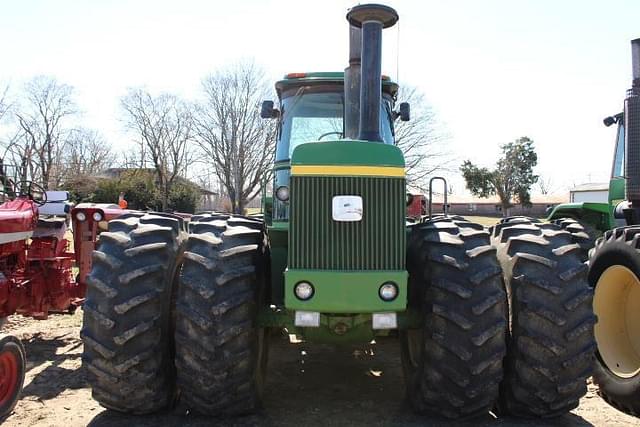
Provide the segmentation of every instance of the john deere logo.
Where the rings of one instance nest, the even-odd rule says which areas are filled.
[[[334,221],[349,222],[360,221],[362,220],[363,210],[362,198],[360,196],[350,195],[343,195],[339,196],[334,196],[332,200],[332,217]]]

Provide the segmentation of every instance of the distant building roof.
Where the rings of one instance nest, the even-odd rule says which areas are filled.
[[[576,186],[571,189],[570,188],[570,192],[579,192],[600,191],[608,191],[609,187],[609,183],[585,183]]]

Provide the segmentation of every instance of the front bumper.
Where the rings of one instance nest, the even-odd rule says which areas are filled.
[[[299,310],[326,313],[373,313],[395,311],[405,311],[407,302],[407,285],[408,273],[404,271],[352,271],[348,272],[320,270],[294,270],[286,269],[285,274],[285,308],[292,310]],[[311,282],[315,291],[313,296],[309,300],[303,301],[295,297],[294,286],[301,281]],[[392,301],[383,301],[379,295],[379,289],[382,284],[389,281],[394,282],[398,288],[398,296]]]

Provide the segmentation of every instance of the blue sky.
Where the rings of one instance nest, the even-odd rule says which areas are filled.
[[[467,158],[490,166],[498,156],[499,145],[525,134],[535,140],[539,155],[539,174],[552,178],[559,192],[578,182],[607,181],[612,157],[614,130],[603,127],[601,118],[619,111],[630,80],[630,39],[640,37],[640,1],[461,0],[455,1],[402,1],[384,2],[398,9],[400,25],[384,32],[383,71],[402,82],[418,86],[426,95],[451,135],[450,147],[462,160]],[[129,140],[121,124],[118,100],[130,86],[145,85],[153,90],[174,92],[190,98],[197,95],[201,78],[218,67],[239,59],[254,58],[274,80],[291,71],[342,70],[347,63],[347,26],[344,15],[353,2],[340,0],[310,1],[162,1],[154,0],[72,1],[0,0],[0,85],[9,84],[15,91],[28,78],[45,73],[75,87],[84,122],[101,130],[116,148],[125,148]]]

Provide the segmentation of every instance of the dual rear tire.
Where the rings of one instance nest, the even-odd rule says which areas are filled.
[[[582,262],[581,248],[568,231],[562,230],[558,225],[519,219],[498,224],[491,229],[493,244],[497,249],[509,298],[511,326],[505,363],[505,377],[501,387],[499,409],[503,412],[521,417],[542,418],[559,416],[578,406],[579,400],[586,392],[586,379],[591,375],[594,349],[593,328],[595,321],[591,306],[592,292],[586,279],[588,267]]]
[[[507,329],[507,302],[495,249],[491,247],[489,233],[480,225],[471,223],[459,218],[440,218],[415,226],[409,240],[409,298],[412,308],[424,314],[422,329],[403,331],[401,335],[402,359],[408,398],[413,408],[420,413],[431,413],[448,418],[471,418],[488,412],[498,398],[499,386],[503,376],[502,362],[506,352],[505,336]]]
[[[84,344],[83,365],[88,372],[93,398],[107,408],[126,413],[143,414],[154,412],[172,404],[176,400],[175,380],[172,307],[179,266],[187,236],[179,219],[167,216],[127,214],[109,222],[108,231],[101,233],[99,246],[93,255],[92,271],[87,278],[88,283],[81,336]]]
[[[572,241],[572,235],[553,224],[534,223],[522,218],[513,218],[494,226],[488,234],[482,227],[455,217],[435,219],[414,227],[409,246],[410,301],[425,314],[423,329],[403,332],[402,346],[408,398],[418,412],[429,412],[449,418],[470,418],[495,408],[498,412],[533,418],[560,416],[576,407],[581,396],[586,393],[586,378],[591,375],[594,345],[593,334],[594,318],[591,307],[592,293],[586,280],[587,266],[581,262],[580,246]]]
[[[88,278],[87,298],[84,307],[84,324],[81,334],[84,344],[83,365],[87,369],[94,399],[107,408],[126,413],[147,414],[172,405],[180,393],[189,408],[201,413],[215,415],[232,415],[248,412],[258,407],[266,356],[264,333],[255,327],[260,255],[263,248],[261,222],[227,216],[201,215],[193,217],[188,235],[180,218],[158,214],[132,214],[110,221],[109,231],[101,234],[100,246],[94,253],[92,270]]]
[[[266,276],[262,273],[266,267],[264,238],[261,221],[250,219],[207,214],[194,217],[190,225],[191,232],[184,257],[176,306],[176,352],[177,384],[188,407],[202,414],[222,416],[242,415],[253,411],[260,407],[267,359],[267,335],[264,329],[256,326],[256,315],[265,286],[259,281]]]

